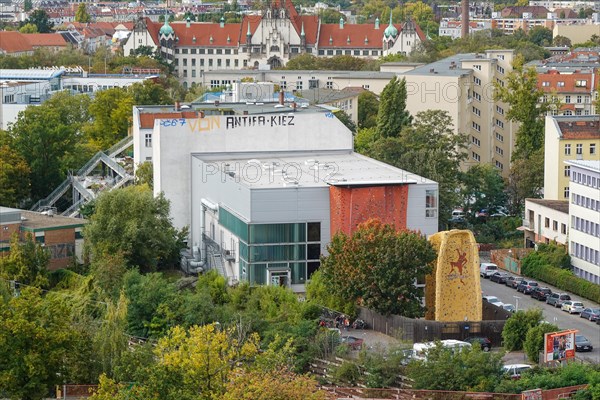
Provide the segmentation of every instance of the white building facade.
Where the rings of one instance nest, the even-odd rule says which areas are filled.
[[[565,162],[570,168],[570,191],[571,195],[569,213],[571,225],[569,235],[569,251],[574,272],[577,276],[600,285],[600,161],[569,160]]]

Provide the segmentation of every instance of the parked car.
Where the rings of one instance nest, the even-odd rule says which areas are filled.
[[[503,371],[504,369],[505,374],[509,375],[512,379],[520,379],[522,373],[526,371],[530,370],[533,368],[529,365],[525,364],[509,364],[503,366]]]
[[[545,301],[548,296],[552,294],[552,292],[549,288],[543,287],[537,287],[532,290],[530,296],[533,298],[541,301]]]
[[[504,304],[503,303],[502,308],[512,313],[516,312],[516,309],[514,305],[512,304]]]
[[[481,346],[481,350],[485,352],[487,352],[491,350],[492,345],[491,341],[487,338],[483,337],[470,337],[464,340],[467,342],[472,344],[470,345],[474,345],[478,344]]]
[[[355,350],[361,350],[362,346],[364,342],[364,339],[358,338],[351,336],[342,336],[341,341],[341,343],[347,345],[350,349]]]
[[[522,278],[516,278],[512,283],[512,288],[514,289],[518,289],[518,285],[522,284],[522,283],[526,282],[526,280]]]
[[[516,291],[521,292],[525,294],[530,294],[531,292],[534,288],[539,286],[538,282],[532,281],[528,281],[526,280],[519,284]]]
[[[586,308],[580,313],[580,317],[583,318],[589,319],[591,321],[595,321],[599,319],[600,317],[600,308]]]
[[[496,264],[490,263],[481,263],[480,266],[480,276],[484,278],[490,278],[490,276],[496,272],[498,272],[498,267]]]
[[[591,351],[593,350],[593,346],[590,340],[588,340],[585,336],[576,334],[575,337],[575,346],[576,352],[584,352]]]
[[[502,284],[506,282],[506,280],[509,276],[510,275],[504,272],[494,272],[490,277],[490,281],[496,282]]]
[[[495,305],[499,307],[502,307],[503,303],[495,296],[483,296],[482,299],[485,302]]]
[[[521,279],[519,278],[514,276],[510,276],[506,278],[505,285],[512,288],[513,286],[513,282],[518,279]]]
[[[563,303],[561,308],[564,312],[565,311],[569,312],[569,314],[579,313],[585,309],[585,308],[582,302],[581,302],[569,300],[564,302]]]
[[[546,303],[555,307],[562,307],[563,302],[566,301],[571,300],[571,296],[565,293],[552,293],[551,295],[547,297],[546,302]]]

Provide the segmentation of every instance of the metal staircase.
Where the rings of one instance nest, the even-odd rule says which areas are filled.
[[[73,190],[72,204],[65,210],[60,215],[77,215],[79,208],[88,201],[93,200],[97,194],[92,191],[80,182],[80,179],[87,177],[101,164],[106,166],[115,180],[99,188],[99,191],[107,190],[111,190],[122,187],[132,182],[134,177],[114,159],[128,148],[132,146],[133,142],[133,137],[126,137],[105,151],[99,151],[75,173],[69,176],[52,192],[44,199],[39,200],[29,210],[38,212],[45,208],[52,207],[66,194],[69,189]]]

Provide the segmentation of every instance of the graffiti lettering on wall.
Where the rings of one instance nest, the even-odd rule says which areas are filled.
[[[72,243],[64,243],[62,244],[58,244],[54,245],[46,246],[50,253],[51,259],[61,259],[73,257],[75,252],[75,245]]]
[[[264,116],[256,115],[254,116],[230,116],[226,117],[226,129],[233,129],[241,127],[268,126],[272,127],[281,126],[295,126],[295,115],[286,115]]]

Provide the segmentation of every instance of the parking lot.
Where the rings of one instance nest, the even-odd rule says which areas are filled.
[[[543,310],[544,320],[548,322],[556,325],[561,329],[576,329],[581,334],[585,336],[593,343],[594,348],[593,352],[577,353],[577,357],[591,362],[600,363],[600,326],[595,323],[582,318],[577,314],[570,314],[566,312],[533,298],[526,294],[521,293],[503,284],[499,284],[482,278],[481,283],[483,295],[496,296],[501,302],[513,304],[520,310],[538,308]],[[572,299],[583,302],[586,307],[600,307],[599,305],[590,301],[569,293]],[[553,292],[563,292],[551,286],[539,281],[540,286],[548,287]]]

